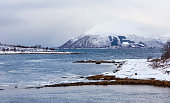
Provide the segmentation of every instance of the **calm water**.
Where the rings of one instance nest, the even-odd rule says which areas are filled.
[[[78,60],[106,60],[119,59],[146,58],[149,56],[156,58],[161,56],[161,50],[157,49],[78,49],[76,50],[74,49],[63,50],[73,52],[82,53],[82,54],[75,55],[69,54],[70,55],[54,54],[49,54],[15,55],[0,55],[0,89],[2,88],[4,89],[0,95],[0,99],[4,97],[4,102],[12,102],[10,101],[18,102],[18,99],[25,99],[29,102],[39,102],[45,101],[49,102],[50,100],[66,102],[83,102],[81,101],[87,102],[91,98],[93,102],[97,102],[101,100],[103,102],[108,99],[107,103],[111,100],[115,101],[120,102],[119,100],[113,98],[120,98],[118,94],[120,94],[118,90],[124,87],[120,86],[107,86],[105,87],[101,86],[97,87],[91,86],[83,86],[84,90],[80,87],[75,87],[59,88],[55,88],[53,93],[53,89],[27,90],[23,89],[23,87],[28,86],[37,86],[47,84],[52,84],[71,81],[84,80],[82,79],[77,79],[77,76],[84,76],[100,74],[100,73],[108,71],[113,71],[116,67],[112,64],[103,64],[99,65],[93,64],[76,64],[71,62]],[[162,100],[164,92],[160,90],[165,90],[166,97],[170,96],[170,92],[167,88],[163,88],[149,87],[153,89],[146,91],[150,94],[145,93],[143,94],[139,91],[135,92],[135,89],[132,93],[132,96],[137,96],[141,99],[141,103],[143,102],[145,97],[152,96],[148,98],[152,101],[150,98],[155,94],[154,89],[158,90],[155,95]],[[123,97],[127,95],[126,92],[121,92],[122,99],[126,100]],[[126,86],[125,85],[125,89],[131,88],[133,86]],[[137,91],[139,88],[142,90],[141,86],[137,86]],[[74,97],[66,97],[73,94]],[[170,99],[164,98],[165,102]],[[89,96],[93,90],[93,95]],[[8,99],[7,92],[10,96]],[[106,92],[100,95],[99,93]],[[148,87],[144,87],[146,90]],[[79,93],[83,95],[79,96]],[[79,99],[76,99],[78,95]],[[106,96],[103,99],[102,96]],[[65,78],[61,78],[64,76]],[[17,89],[15,88],[17,85]],[[38,101],[36,101],[38,97]],[[137,100],[133,97],[136,100]]]
[[[29,55],[31,54],[23,55],[0,55],[0,85],[16,85],[20,86],[27,85],[40,85],[52,83],[59,83],[63,81],[65,82],[75,80],[77,75],[83,76],[101,74],[102,72],[113,71],[116,67],[112,64],[104,64],[100,65],[92,64],[78,64],[72,63],[73,61],[80,60],[107,60],[116,59],[143,58],[147,58],[148,56],[159,57],[160,57],[161,53],[161,51],[157,49],[104,49],[76,49],[78,50],[72,49],[73,50],[68,49],[70,50],[64,50],[67,51],[81,53],[83,54],[74,55],[50,54],[35,54]],[[64,76],[68,77],[66,78],[60,78]]]
[[[169,88],[165,88],[148,86],[137,86],[117,85],[113,85],[111,86],[86,86],[68,87],[52,88],[32,89],[19,89],[7,90],[1,91],[0,96],[0,102],[3,103],[169,103],[170,101],[170,90]]]

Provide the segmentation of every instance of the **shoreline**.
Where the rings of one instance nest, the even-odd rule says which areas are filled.
[[[166,87],[170,88],[170,75],[166,73],[164,73],[165,71],[154,69],[149,66],[150,62],[148,62],[144,59],[126,59],[126,62],[121,60],[115,61],[96,61],[92,60],[86,61],[76,61],[72,63],[94,63],[98,62],[103,63],[117,63],[117,69],[116,69],[112,72],[107,72],[100,74],[102,75],[97,75],[86,77],[85,79],[94,81],[92,82],[83,82],[65,83],[56,84],[50,85],[46,85],[39,87],[32,87],[30,88],[34,88],[53,87],[60,87],[73,86],[92,85],[146,85],[162,87]],[[168,70],[167,68],[166,70]]]
[[[71,62],[73,63],[93,63],[97,64],[108,63],[112,63],[116,65],[119,64],[119,66],[124,64],[125,62],[126,61],[122,61],[108,60],[82,60],[78,61]]]
[[[161,87],[165,87],[170,88],[170,81],[166,81],[154,80],[154,78],[150,78],[150,80],[138,79],[122,78],[117,78],[114,76],[110,76],[98,75],[94,75],[96,76],[91,76],[86,78],[86,79],[91,80],[101,80],[103,81],[89,82],[83,82],[69,83],[65,83],[50,85],[46,85],[38,87],[28,87],[24,89],[29,89],[33,88],[38,89],[48,87],[63,87],[76,86],[91,85],[99,85],[103,86],[112,85],[145,85],[152,86]]]
[[[9,52],[3,52],[5,53],[0,53],[0,55],[12,55],[25,54],[81,54],[79,53],[66,52],[11,52],[7,53]]]

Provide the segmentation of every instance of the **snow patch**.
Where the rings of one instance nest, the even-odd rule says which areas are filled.
[[[115,73],[111,72],[107,72],[103,73],[104,75],[115,76],[118,78],[127,78],[142,79],[148,79],[155,78],[155,80],[168,81],[170,81],[170,76],[167,72],[166,74],[165,71],[170,69],[170,68],[163,69],[159,68],[158,69],[154,69],[150,66],[148,65],[152,63],[151,62],[147,62],[147,60],[145,59],[126,59],[126,61],[121,68],[118,69],[120,70]]]

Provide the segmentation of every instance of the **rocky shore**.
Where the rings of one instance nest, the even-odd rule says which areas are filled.
[[[75,86],[90,85],[148,85],[155,86],[166,87],[170,88],[170,81],[163,81],[155,80],[151,78],[150,80],[137,79],[121,78],[117,78],[114,76],[108,76],[98,75],[94,75],[96,76],[87,77],[87,79],[92,80],[103,80],[99,82],[85,82],[69,83],[64,83],[52,85],[46,85],[42,87],[60,87],[71,86]]]
[[[148,79],[150,80],[138,79],[122,78],[117,78],[114,76],[110,76],[98,75],[94,75],[96,76],[91,76],[86,78],[86,79],[91,80],[96,80],[96,82],[92,81],[94,82],[84,82],[68,83],[64,83],[51,85],[47,85],[39,87],[27,87],[26,89],[34,88],[38,89],[46,87],[60,87],[75,86],[91,85],[146,85],[155,86],[162,87],[166,87],[170,88],[170,81],[162,81],[156,80],[153,78]],[[99,81],[100,80],[102,81]]]
[[[98,60],[100,61],[94,60],[83,60],[79,61],[72,62],[74,63],[93,63],[97,64],[106,63],[115,63],[116,65],[119,64],[123,64],[125,62],[123,61],[119,62],[114,60]]]

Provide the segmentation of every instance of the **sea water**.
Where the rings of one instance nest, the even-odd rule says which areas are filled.
[[[113,71],[117,67],[113,64],[93,64],[89,63],[85,64],[81,63],[71,63],[78,60],[103,60],[136,59],[145,59],[149,56],[154,57],[152,58],[157,58],[161,56],[161,50],[159,49],[67,49],[61,50],[61,49],[58,51],[64,51],[80,53],[81,54],[35,54],[13,55],[0,55],[0,89],[4,89],[0,96],[2,97],[6,96],[4,91],[10,91],[9,93],[15,102],[16,100],[15,95],[11,94],[11,91],[15,92],[18,91],[18,96],[23,99],[24,98],[25,98],[19,91],[21,91],[28,92],[28,93],[23,94],[29,99],[33,99],[40,98],[42,97],[37,97],[33,95],[40,95],[44,90],[40,89],[41,90],[36,93],[30,94],[33,97],[29,97],[29,92],[32,90],[28,90],[28,91],[24,89],[25,87],[34,86],[40,86],[48,84],[64,83],[68,82],[85,81],[85,79],[77,77],[85,77],[89,75],[95,75],[100,74],[104,72],[108,72]],[[77,95],[80,93],[86,93],[83,95],[88,95],[87,91],[91,91],[91,86],[84,86],[84,90],[80,90],[80,92],[74,88],[75,90],[76,91],[72,90],[72,87],[67,87],[68,91],[68,92],[63,88],[64,89],[59,89],[60,91],[59,93],[57,88],[53,90],[56,90],[54,94],[50,94],[51,92],[51,88],[48,92],[45,88],[45,95],[41,95],[44,99],[45,97],[42,96],[47,96],[47,101],[51,101],[49,99],[56,95],[57,96],[60,94],[66,94],[62,96],[65,96],[73,94]],[[74,98],[67,99],[67,98],[61,96],[59,99],[56,98],[53,100],[60,101],[60,99],[66,99],[66,102],[71,101],[73,102],[80,101],[90,98],[85,96],[82,100],[78,100]],[[111,94],[107,94],[107,89],[113,89],[109,86],[104,87],[96,87],[92,86],[92,88],[97,88],[98,92],[102,92],[105,88],[106,90],[106,95],[104,96],[108,96]],[[7,102],[11,100],[10,98],[6,98]],[[114,92],[118,92],[117,89],[112,91]],[[170,96],[170,91],[166,95]],[[127,86],[127,88],[131,88],[131,86]],[[95,102],[98,101],[98,99],[93,101]],[[151,86],[150,88],[156,88]],[[98,93],[94,91],[94,93],[98,94]],[[146,95],[141,98],[144,98],[147,94]],[[93,95],[92,97],[94,99],[95,99]],[[111,98],[107,100],[112,100]],[[77,88],[81,89],[81,87]],[[73,92],[78,91],[75,93]],[[152,94],[152,91],[148,91],[151,92]],[[104,98],[100,98],[101,99],[101,100]],[[117,87],[120,88],[122,87]]]
[[[3,85],[27,86],[32,85],[55,84],[57,83],[77,80],[77,77],[80,76],[96,75],[105,72],[109,72],[114,70],[116,65],[112,64],[103,64],[99,65],[87,63],[88,64],[71,63],[78,60],[111,60],[137,58],[137,59],[146,58],[149,56],[151,56],[154,58],[160,57],[161,53],[161,50],[157,49],[66,49],[63,51],[76,52],[81,54],[35,54],[13,55],[0,55],[0,86]],[[62,51],[64,50],[60,50],[58,51]]]

